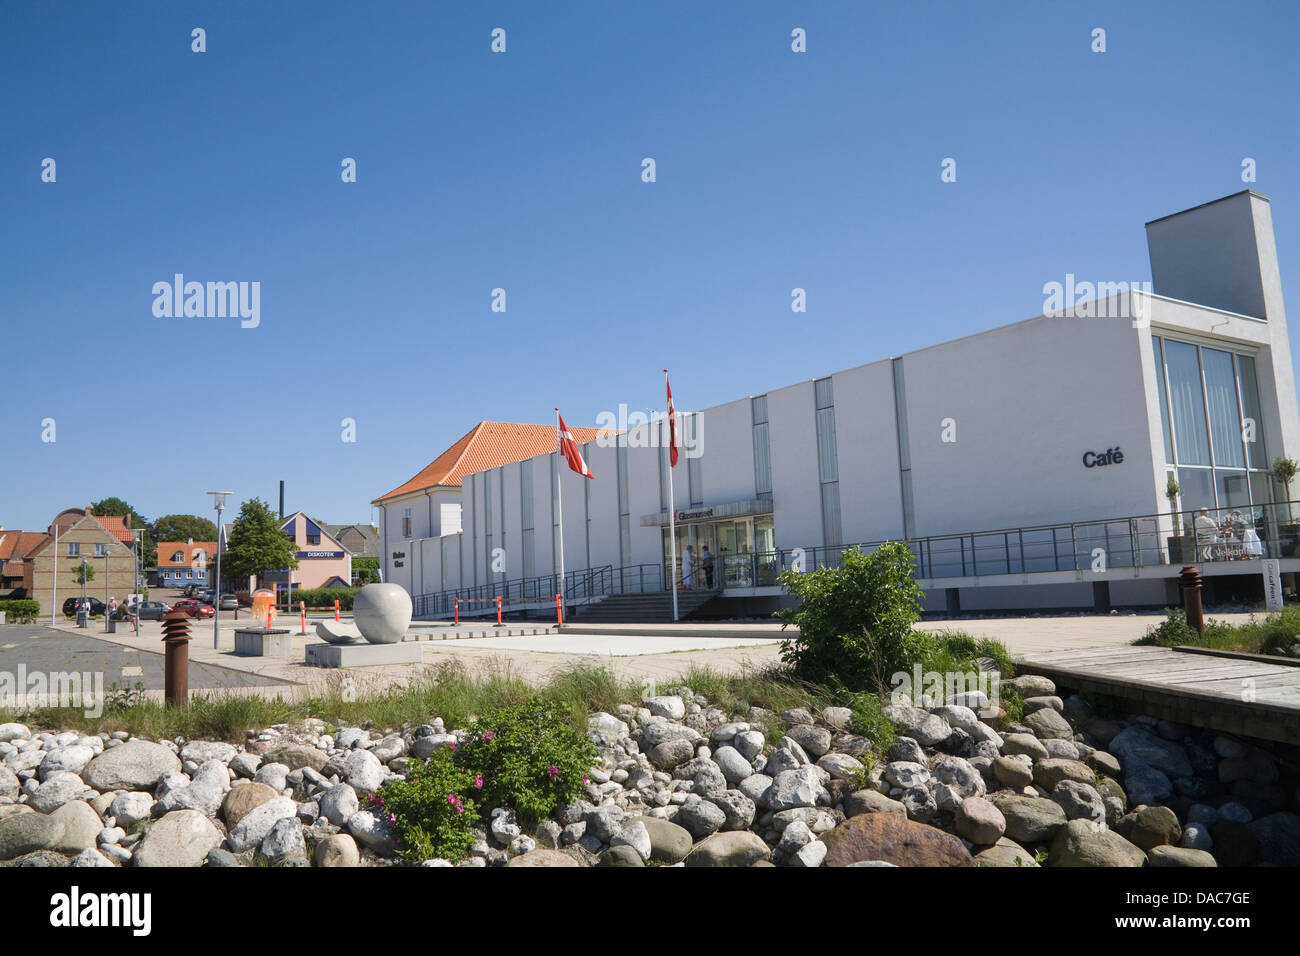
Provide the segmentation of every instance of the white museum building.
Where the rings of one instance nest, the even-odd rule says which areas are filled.
[[[684,612],[705,616],[766,615],[780,602],[779,570],[834,564],[845,547],[906,539],[917,557],[916,571],[930,611],[1158,606],[1176,603],[1179,569],[1194,562],[1205,577],[1210,599],[1259,599],[1267,560],[1290,582],[1300,567],[1300,527],[1270,469],[1274,459],[1300,454],[1300,420],[1268,197],[1248,190],[1146,223],[1153,291],[1116,286],[1069,290],[1043,316],[680,415],[685,451],[674,473],[679,590]],[[509,610],[553,614],[559,564],[559,487],[563,490],[564,592],[571,612],[595,616],[638,594],[632,615],[662,614],[669,598],[669,469],[661,420],[607,432],[575,429],[594,481],[573,473],[555,450],[552,426],[513,444],[508,433],[456,474],[454,484],[422,489],[415,479],[379,500],[384,578],[410,590],[419,616],[449,616],[459,596],[462,616],[502,596]]]

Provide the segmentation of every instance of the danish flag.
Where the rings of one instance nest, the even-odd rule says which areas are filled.
[[[557,426],[560,449],[572,471],[590,479],[594,478],[581,455],[576,441],[559,414],[557,409]]]
[[[667,394],[667,414],[669,425],[669,451],[670,467],[675,466],[679,459],[676,434],[676,418],[671,389],[668,377],[668,370],[664,369]]]

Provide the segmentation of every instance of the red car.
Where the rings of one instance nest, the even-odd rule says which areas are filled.
[[[181,611],[192,617],[206,618],[215,616],[215,609],[210,605],[193,600],[182,600],[171,606],[171,611]]]

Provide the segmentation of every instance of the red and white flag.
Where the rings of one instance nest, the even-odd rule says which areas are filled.
[[[679,460],[676,431],[676,418],[670,383],[668,379],[668,370],[664,369],[667,394],[667,413],[669,425],[669,451],[670,467],[675,466]]]
[[[594,476],[590,471],[580,453],[578,444],[557,410],[557,428],[560,450],[564,456],[571,470],[591,480]]]

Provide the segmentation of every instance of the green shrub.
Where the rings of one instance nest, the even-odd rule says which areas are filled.
[[[534,695],[521,704],[502,707],[471,722],[469,737],[456,751],[456,765],[483,778],[482,805],[513,807],[522,821],[531,822],[542,819],[558,806],[576,800],[598,755],[583,731],[573,725],[570,714],[562,703]]]
[[[920,614],[922,594],[915,581],[912,553],[904,542],[888,542],[868,555],[855,548],[844,552],[839,567],[824,567],[810,572],[784,571],[779,577],[780,583],[800,601],[797,607],[778,611],[776,616],[800,629],[800,636],[782,643],[781,657],[800,678],[817,681],[838,681],[852,688],[888,689],[891,674],[909,669],[922,638],[912,629]]]
[[[0,600],[0,612],[5,612],[7,623],[28,623],[34,620],[40,613],[39,601],[26,599],[10,599],[8,600]]]
[[[474,828],[479,818],[477,796],[480,792],[474,772],[459,766],[454,752],[449,749],[439,749],[426,761],[413,760],[405,780],[396,780],[386,783],[370,798],[369,807],[376,815],[390,822],[398,855],[408,862],[415,863],[434,858],[458,860],[465,855],[474,842]]]
[[[1211,647],[1225,647],[1236,643],[1236,629],[1224,622],[1207,619],[1205,623],[1205,634],[1201,634],[1188,623],[1185,613],[1180,609],[1168,608],[1166,612],[1166,619],[1158,625],[1149,628],[1144,636],[1135,641],[1135,645],[1151,645],[1165,647],[1184,645]]]
[[[295,589],[292,593],[291,602],[294,607],[298,606],[299,602],[304,602],[308,608],[318,607],[333,608],[333,604],[336,599],[340,601],[340,610],[352,610],[354,597],[359,588],[331,588]]]

